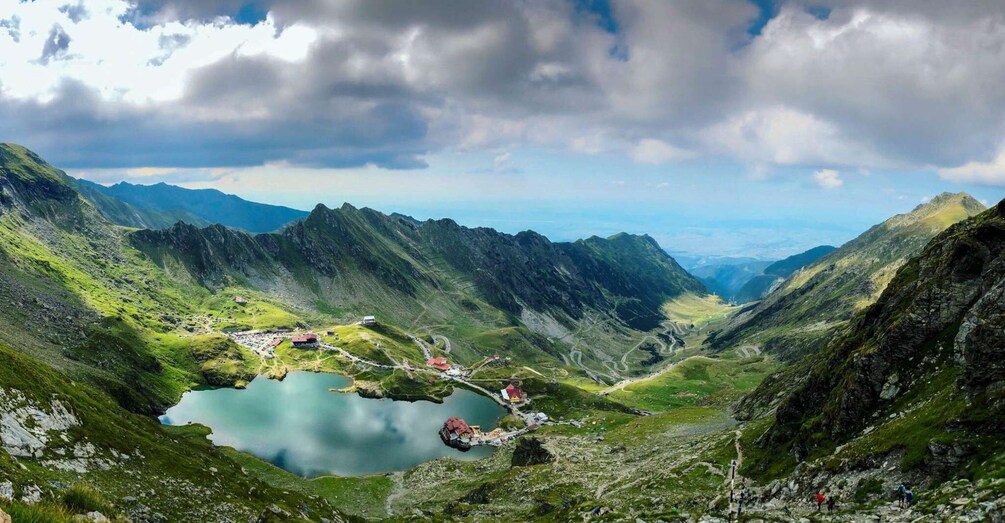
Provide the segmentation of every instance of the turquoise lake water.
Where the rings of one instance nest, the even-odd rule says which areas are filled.
[[[228,446],[247,452],[300,476],[309,477],[332,474],[345,476],[373,474],[408,469],[423,462],[445,456],[467,460],[485,457],[495,450],[490,447],[476,447],[465,453],[445,446],[437,435],[442,423],[450,416],[460,416],[471,424],[479,424],[488,432],[506,412],[491,399],[459,388],[442,403],[393,401],[386,399],[366,399],[354,394],[330,392],[329,388],[342,388],[351,382],[345,377],[323,373],[293,372],[282,381],[258,377],[245,389],[211,389],[190,391],[161,417],[161,423],[172,425],[199,423],[212,428],[211,440],[217,445]]]

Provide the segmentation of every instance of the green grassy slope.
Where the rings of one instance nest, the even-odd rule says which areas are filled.
[[[783,471],[797,461],[817,461],[819,466],[836,472],[858,467],[872,468],[880,460],[892,458],[902,472],[927,486],[952,477],[980,480],[1002,473],[1002,457],[996,434],[1002,429],[1001,384],[1005,379],[1005,367],[1001,366],[1003,304],[1005,289],[1005,203],[947,229],[898,271],[878,301],[858,316],[851,328],[823,353],[809,359],[797,386],[782,386],[782,400],[756,445],[765,451],[754,463],[752,471]],[[769,380],[744,402],[771,404],[780,388]]]
[[[610,327],[592,332],[590,341],[598,350],[587,355],[586,363],[599,368],[601,359],[612,359],[634,344],[639,331],[658,327],[663,301],[688,293],[701,294],[705,290],[649,238],[627,235],[560,245],[530,231],[513,236],[486,229],[468,229],[448,220],[421,222],[346,205],[336,210],[318,206],[308,217],[276,234],[250,235],[218,226],[200,229],[182,223],[161,231],[138,231],[129,235],[132,244],[177,281],[198,284],[211,291],[248,289],[345,323],[374,313],[385,323],[399,325],[418,335],[441,334],[453,339],[457,351],[453,356],[463,361],[476,361],[500,344],[485,343],[484,332],[517,329],[531,351],[519,355],[527,361],[556,360],[565,349],[553,345],[574,343],[583,324],[601,321]]]
[[[912,256],[916,254],[936,235],[951,225],[981,212],[985,207],[968,195],[945,193],[918,207],[910,213],[896,216],[876,226],[812,264],[793,274],[775,291],[759,303],[740,312],[731,323],[720,330],[711,340],[712,345],[720,349],[754,343],[787,359],[792,359],[818,349],[857,312],[875,301],[900,267]]]
[[[217,521],[228,518],[254,519],[273,503],[295,515],[305,506],[310,517],[344,518],[325,501],[277,489],[249,475],[224,450],[213,447],[205,437],[205,427],[163,427],[151,418],[128,413],[103,393],[84,384],[68,380],[55,371],[0,344],[0,405],[3,411],[14,415],[5,423],[5,431],[19,427],[38,437],[39,444],[31,444],[32,456],[11,457],[23,453],[26,447],[5,436],[2,444],[6,452],[0,452],[0,483],[8,483],[16,499],[37,495],[42,504],[53,506],[54,520],[94,507],[66,501],[72,485],[82,483],[95,487],[105,502],[105,515],[185,521]],[[28,509],[0,499],[0,508],[15,514],[28,513]]]

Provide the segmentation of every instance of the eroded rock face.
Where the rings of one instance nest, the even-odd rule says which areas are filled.
[[[955,350],[959,361],[965,368],[965,382],[967,391],[972,397],[993,396],[1000,402],[1001,395],[1005,395],[1005,319],[1005,281],[1001,281],[983,296],[968,312],[955,339]]]
[[[518,440],[517,445],[512,458],[512,466],[528,466],[549,463],[554,460],[554,455],[545,448],[539,439],[533,437],[529,438],[522,438]]]
[[[26,398],[20,390],[0,390],[0,445],[9,455],[17,457],[41,457],[54,431],[61,432],[81,423],[56,397],[52,399],[50,405],[46,407]]]

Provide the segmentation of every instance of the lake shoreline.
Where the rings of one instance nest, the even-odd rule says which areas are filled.
[[[399,399],[386,396],[371,398],[359,393],[360,380],[329,372],[293,371],[280,380],[264,375],[254,378],[244,390],[230,387],[202,388],[186,392],[179,402],[159,418],[162,424],[175,426],[196,423],[210,428],[209,438],[215,446],[230,447],[304,478],[373,476],[409,470],[422,463],[444,457],[466,461],[492,455],[494,448],[472,453],[461,453],[442,444],[437,432],[444,420],[452,416],[464,417],[479,425],[494,428],[505,415],[506,410],[482,394],[460,386],[439,403],[418,398]],[[392,399],[386,403],[372,399]]]

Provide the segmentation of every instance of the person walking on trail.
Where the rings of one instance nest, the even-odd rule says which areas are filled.
[[[835,507],[836,501],[833,495],[827,497],[827,503],[828,513],[833,512]]]
[[[898,486],[898,499],[900,508],[904,508],[907,488],[905,484],[902,481]]]
[[[910,507],[913,501],[913,492],[909,486],[905,489],[904,501],[905,507],[908,508]]]
[[[817,496],[816,494],[817,511],[820,512],[822,508],[822,506],[825,500],[825,496],[822,491],[818,491]]]
[[[735,459],[731,461],[731,474],[730,479],[735,479],[736,466],[737,464]]]

